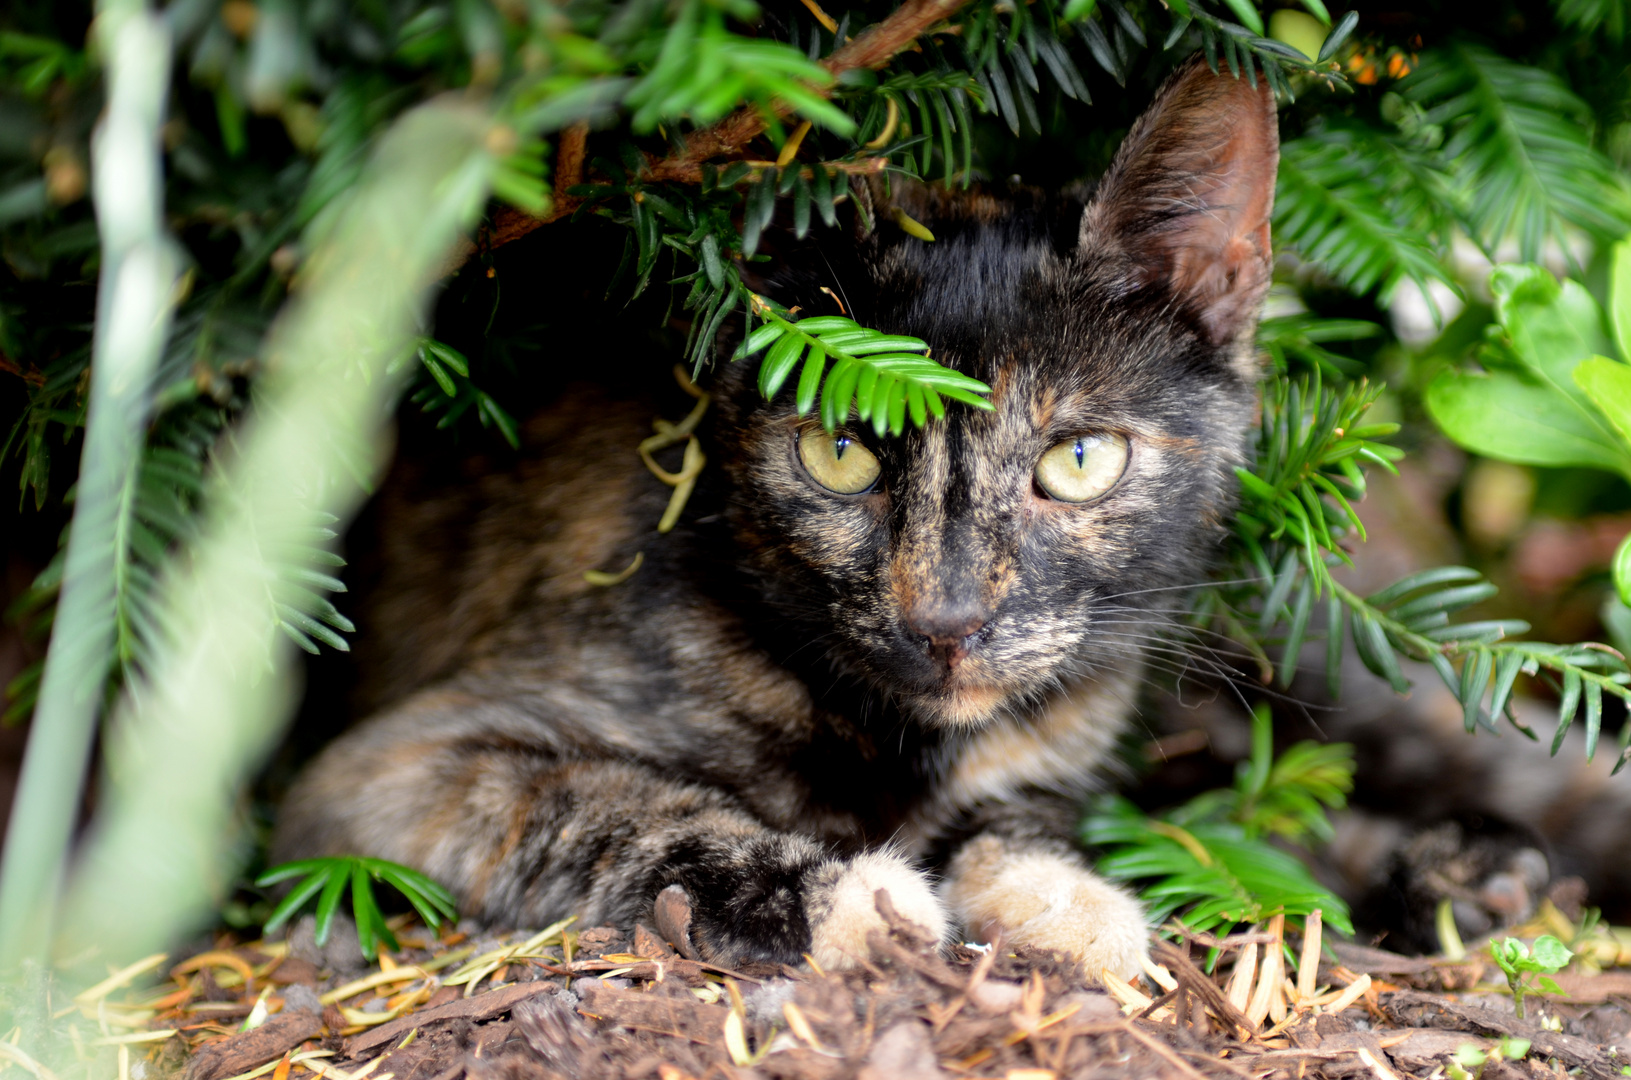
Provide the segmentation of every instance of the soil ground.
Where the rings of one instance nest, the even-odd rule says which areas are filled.
[[[683,925],[665,935],[647,927],[551,928],[542,934],[399,930],[403,950],[367,966],[343,925],[318,949],[307,917],[283,942],[219,946],[174,967],[170,985],[145,992],[152,1041],[128,1043],[120,1072],[131,1080],[326,1077],[330,1080],[594,1080],[600,1078],[819,1080],[1050,1080],[1079,1077],[1428,1078],[1479,1076],[1480,1065],[1453,1063],[1505,1048],[1482,1065],[1482,1080],[1516,1077],[1617,1077],[1631,1073],[1631,972],[1564,973],[1561,995],[1528,996],[1528,1019],[1518,1019],[1497,970],[1478,960],[1419,959],[1327,942],[1315,977],[1301,993],[1280,958],[1291,952],[1265,932],[1224,939],[1214,975],[1202,970],[1216,941],[1199,934],[1154,941],[1152,978],[1103,990],[1063,956],[1020,948],[936,947],[886,909],[890,930],[873,932],[869,957],[847,973],[764,965],[733,971],[688,958]],[[258,1026],[241,1030],[259,1002]]]

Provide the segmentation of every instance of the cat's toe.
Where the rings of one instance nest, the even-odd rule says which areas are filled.
[[[885,852],[869,852],[850,859],[832,861],[812,870],[805,888],[805,904],[811,931],[811,957],[825,970],[842,970],[854,967],[868,954],[867,936],[873,930],[887,927],[878,910],[876,895],[880,889],[887,894],[896,912],[935,940],[945,939],[950,925],[944,906],[924,874],[900,856]]]
[[[1148,952],[1148,929],[1142,907],[1131,894],[1097,876],[1069,856],[1049,850],[1014,849],[995,837],[981,837],[966,845],[953,862],[945,891],[952,910],[971,931],[989,936],[1001,935],[1006,941],[1063,951],[1081,960],[1089,977],[1099,981],[1104,970],[1128,979],[1137,975]]]

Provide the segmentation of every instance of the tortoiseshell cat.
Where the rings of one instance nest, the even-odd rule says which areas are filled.
[[[789,390],[770,403],[758,398],[749,364],[722,365],[705,434],[710,464],[678,530],[660,539],[651,530],[670,494],[634,457],[653,409],[575,390],[529,424],[522,464],[451,493],[387,494],[381,530],[387,564],[372,625],[386,654],[375,682],[413,691],[338,740],[306,771],[284,807],[276,856],[358,852],[413,864],[455,889],[466,912],[512,924],[541,924],[569,914],[625,924],[648,915],[658,891],[678,883],[690,899],[692,944],[706,958],[851,965],[863,953],[881,888],[901,913],[941,936],[954,927],[1074,953],[1090,972],[1136,973],[1146,945],[1145,916],[1131,895],[1095,875],[1071,842],[1082,799],[1123,727],[1143,674],[1138,641],[1180,587],[1200,579],[1221,538],[1254,405],[1253,329],[1270,276],[1269,221],[1278,156],[1272,95],[1192,61],[1164,85],[1090,200],[896,188],[895,202],[938,237],[928,244],[883,225],[815,275],[789,271],[769,287],[783,303],[834,314],[837,295],[864,324],[927,339],[940,360],[991,384],[992,413],[952,406],[944,420],[892,440],[852,427],[833,437],[796,415]],[[643,550],[644,568],[615,588],[587,585],[585,570],[622,567]]]

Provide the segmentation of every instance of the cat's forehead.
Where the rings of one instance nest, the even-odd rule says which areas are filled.
[[[1216,365],[1160,288],[1129,288],[1125,265],[1110,252],[1084,251],[1074,245],[1083,205],[1075,202],[1007,217],[935,219],[936,241],[884,244],[874,265],[876,323],[886,331],[916,335],[930,344],[933,357],[993,386],[996,400],[1032,418],[1036,427],[1081,422],[1138,411],[1142,403],[1184,393],[1189,382],[1228,383],[1234,378]],[[989,425],[977,425],[973,434],[995,434]]]
[[[1014,205],[983,195],[961,199],[942,197],[917,212],[925,214],[935,239],[931,242],[892,233],[886,226],[874,239],[869,261],[874,302],[879,320],[917,326],[940,337],[967,334],[981,329],[1018,328],[1047,315],[1060,299],[1053,294],[1068,281],[1074,238],[1084,207],[1075,201]]]

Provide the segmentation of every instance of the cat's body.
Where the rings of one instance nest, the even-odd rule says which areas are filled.
[[[1076,954],[1090,971],[1136,972],[1147,934],[1136,902],[1094,875],[1071,843],[1081,800],[1127,721],[1142,676],[1141,647],[1178,588],[1198,580],[1216,551],[1252,414],[1254,374],[1248,345],[1269,274],[1268,221],[1277,151],[1272,97],[1193,62],[1163,89],[1090,203],[901,191],[896,202],[938,237],[929,245],[882,226],[813,275],[791,268],[769,287],[780,302],[835,315],[840,295],[863,324],[924,337],[940,360],[991,384],[993,412],[962,408],[902,438],[834,441],[795,415],[789,393],[763,403],[743,363],[722,370],[704,431],[710,464],[676,531],[652,532],[670,493],[634,456],[654,407],[575,389],[527,426],[525,460],[511,472],[433,490],[406,477],[393,484],[380,517],[385,569],[367,631],[384,640],[372,681],[384,709],[324,752],[285,803],[275,855],[359,852],[417,865],[454,889],[467,912],[516,924],[643,918],[660,890],[677,883],[689,896],[694,947],[707,958],[851,963],[863,954],[881,888],[901,913],[941,935],[954,924]],[[1059,495],[1038,462],[1061,447],[1096,484]],[[640,552],[645,564],[624,584],[589,585],[584,571],[621,569]],[[823,470],[860,464],[876,478],[854,494]]]

